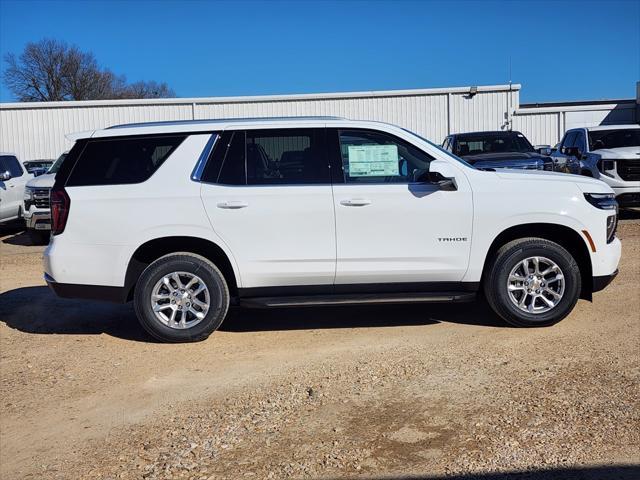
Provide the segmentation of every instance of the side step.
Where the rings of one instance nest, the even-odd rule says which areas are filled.
[[[318,295],[306,296],[240,298],[240,305],[245,307],[256,308],[287,307],[321,306],[342,305],[392,304],[429,303],[457,303],[473,301],[476,296],[475,292],[422,292],[418,293],[361,294]]]

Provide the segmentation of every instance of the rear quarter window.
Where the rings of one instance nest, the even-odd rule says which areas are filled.
[[[184,140],[187,135],[174,135],[170,136],[153,136],[88,140],[69,176],[66,185],[71,186],[112,185],[119,184],[134,184],[146,181]]]

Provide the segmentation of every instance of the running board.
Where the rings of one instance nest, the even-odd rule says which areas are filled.
[[[448,303],[469,302],[475,300],[476,294],[472,292],[439,292],[427,293],[420,293],[362,294],[320,295],[305,296],[240,298],[240,305],[245,307],[258,308],[285,307],[322,306],[341,305],[397,304],[424,303]]]

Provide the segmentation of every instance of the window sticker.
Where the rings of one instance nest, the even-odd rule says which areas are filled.
[[[348,145],[348,153],[349,177],[355,177],[399,176],[399,161],[397,145]]]

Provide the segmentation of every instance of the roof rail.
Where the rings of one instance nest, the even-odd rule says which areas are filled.
[[[107,129],[113,129],[150,126],[192,125],[214,123],[221,123],[240,122],[264,120],[265,121],[290,120],[346,120],[342,117],[332,116],[284,116],[282,117],[260,117],[238,118],[216,119],[181,120],[148,122],[123,124],[107,127]]]

